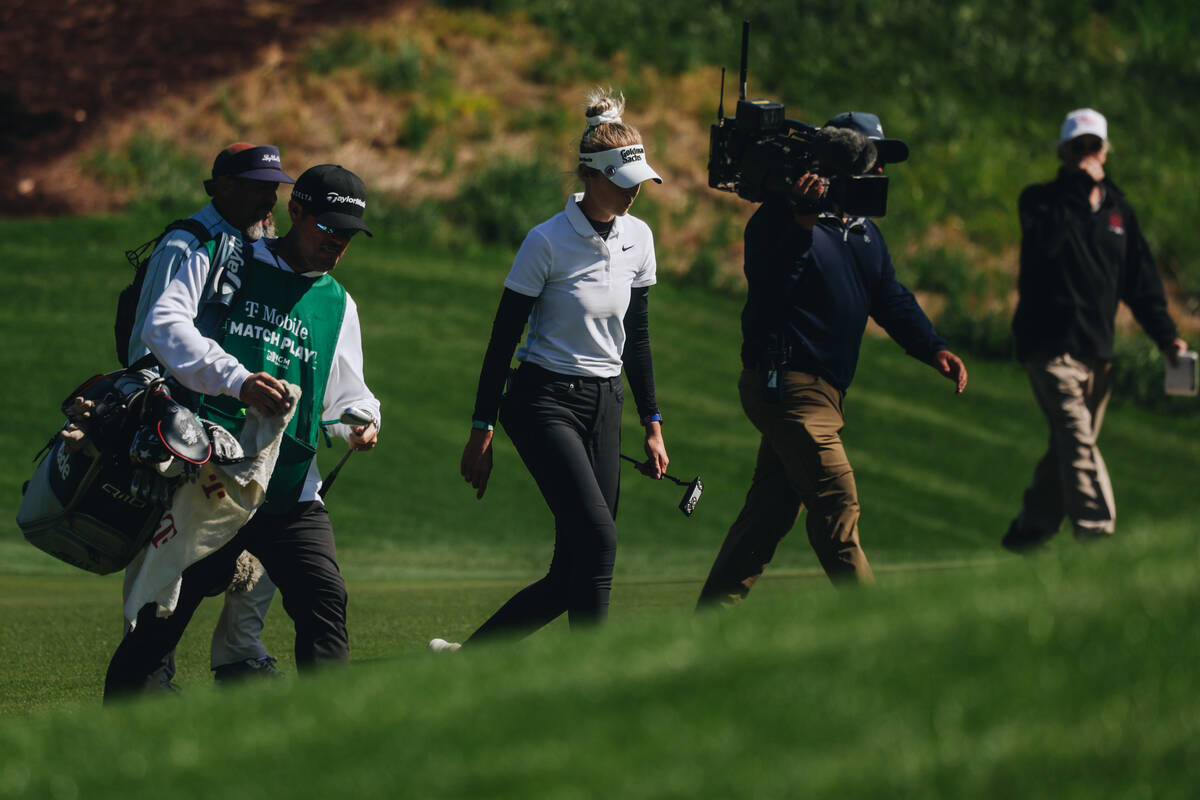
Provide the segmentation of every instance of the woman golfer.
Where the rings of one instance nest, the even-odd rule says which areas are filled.
[[[620,439],[624,367],[645,432],[646,461],[639,469],[650,477],[661,478],[669,464],[656,403],[648,327],[648,290],[656,281],[656,261],[650,227],[628,213],[645,180],[662,181],[648,164],[638,131],[621,121],[624,99],[599,91],[588,96],[587,125],[580,142],[578,171],[585,190],[568,198],[564,210],[530,230],[519,250],[506,280],[479,380],[471,435],[461,458],[461,473],[483,498],[493,464],[493,427],[512,355],[528,320],[529,330],[500,413],[500,420],[555,516],[555,547],[548,574],[515,595],[470,637],[471,644],[496,635],[527,635],[567,611],[572,627],[603,621],[607,615],[617,542],[615,519],[618,504]],[[431,649],[457,649],[458,645],[434,639]]]

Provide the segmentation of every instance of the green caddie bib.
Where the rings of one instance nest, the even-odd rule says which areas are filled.
[[[318,442],[320,417],[326,388],[346,306],[346,291],[328,274],[313,279],[282,270],[269,263],[248,258],[242,274],[243,283],[216,341],[252,373],[263,372],[301,387],[300,403],[284,434],[279,455],[260,513],[281,514],[288,512],[298,500]],[[200,413],[238,436],[245,419],[246,405],[235,398],[224,396],[205,397]]]

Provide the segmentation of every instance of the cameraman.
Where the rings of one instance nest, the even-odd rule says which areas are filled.
[[[810,542],[830,580],[871,582],[873,574],[858,539],[859,504],[854,476],[838,433],[844,425],[843,398],[854,374],[868,315],[912,356],[928,364],[955,383],[957,394],[967,387],[967,371],[962,361],[947,348],[909,290],[897,280],[883,237],[874,223],[865,218],[846,218],[825,199],[829,181],[815,174],[804,174],[789,195],[769,197],[750,219],[745,230],[745,273],[749,290],[742,316],[743,340],[739,393],[746,414],[762,435],[752,482],[743,508],[727,534],[702,590],[698,606],[739,603],[762,574],[780,541],[794,524],[802,507],[807,507],[806,528]],[[825,126],[853,130],[873,140],[878,157],[872,171],[882,172],[882,164],[905,161],[909,150],[901,140],[885,139],[876,115],[852,111],[834,117]]]

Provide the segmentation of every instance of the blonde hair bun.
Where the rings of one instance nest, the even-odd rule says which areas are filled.
[[[586,98],[585,116],[589,127],[594,127],[601,124],[614,124],[623,122],[621,116],[625,107],[625,99],[623,94],[619,93],[614,97],[612,89],[602,89],[598,87],[589,92]]]
[[[586,96],[585,115],[588,124],[581,138],[579,152],[596,152],[640,143],[640,135],[635,128],[623,122],[622,117],[626,104],[624,95],[609,88],[594,87]]]

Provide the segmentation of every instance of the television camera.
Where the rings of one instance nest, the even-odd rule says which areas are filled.
[[[881,174],[864,174],[876,164],[878,155],[872,140],[856,131],[828,126],[821,128],[787,117],[783,103],[762,99],[746,99],[748,56],[749,22],[744,20],[742,33],[739,96],[734,117],[724,117],[724,68],[721,79],[721,96],[717,112],[718,122],[711,127],[708,171],[710,188],[736,193],[750,202],[760,202],[773,195],[791,198],[790,191],[797,180],[806,173],[815,173],[829,180],[829,191],[810,209],[814,212],[836,208],[846,215],[880,217],[885,216],[888,179]]]

